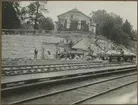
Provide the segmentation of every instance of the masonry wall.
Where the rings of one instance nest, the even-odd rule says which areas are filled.
[[[38,51],[38,59],[41,59],[42,53],[42,43],[44,42],[51,43],[55,43],[61,41],[59,40],[63,40],[62,38],[58,38],[46,36],[41,36],[25,35],[2,35],[2,58],[28,58],[33,59],[34,57],[34,49],[37,49]],[[49,46],[50,48],[50,45]]]

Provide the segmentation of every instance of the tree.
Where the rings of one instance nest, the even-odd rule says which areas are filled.
[[[133,39],[132,34],[132,27],[130,23],[129,23],[127,19],[124,24],[123,22],[123,27],[122,27],[124,32],[128,34],[128,37],[130,37],[130,39]]]
[[[97,27],[96,34],[100,34],[113,41],[119,44],[124,44],[122,45],[128,46],[130,42],[130,37],[132,28],[130,23],[127,20],[124,24],[123,21],[123,20],[120,16],[113,13],[108,13],[104,10],[97,10],[99,11],[94,11],[92,12],[92,16],[91,16],[93,21],[97,24],[96,29]]]
[[[12,2],[4,1],[2,3],[2,28],[5,29],[9,29],[20,28],[20,21],[15,10],[13,6],[13,3]]]
[[[108,13],[104,10],[96,10],[98,11],[93,11],[89,14],[93,17],[91,17],[94,22],[98,24],[100,24],[103,20],[103,19],[107,14]]]
[[[137,40],[137,30],[132,30],[132,40],[135,40],[133,41]]]
[[[12,3],[18,17],[20,14],[20,7],[21,9],[19,1],[16,1],[12,2]]]
[[[31,3],[27,6],[27,10],[29,17],[29,18],[34,24],[34,29],[38,29],[38,24],[39,18],[40,20],[43,16],[43,12],[48,12],[47,8],[46,10],[44,3],[45,5],[45,3],[41,1],[42,2],[38,1],[35,1]]]
[[[46,18],[44,17],[38,21],[39,23],[39,28],[46,30],[53,30],[54,28],[54,24],[51,18],[49,17]]]
[[[28,19],[27,15],[27,8],[26,7],[22,7],[20,6],[20,2],[19,1],[15,1],[14,3],[13,1],[13,5],[17,14],[18,18],[20,19],[21,23],[22,24],[26,23],[26,18],[27,19]],[[27,20],[27,22],[28,21],[30,20]]]
[[[28,14],[27,7],[21,7],[20,3],[22,2],[18,1],[14,1],[13,3],[13,7],[14,7],[17,15],[20,20],[21,24],[21,28],[26,28],[26,26],[28,30],[29,26],[27,26],[29,21],[30,23],[29,25],[31,25],[31,21],[29,18]]]
[[[21,2],[18,1],[18,2],[17,1],[13,2],[13,5],[16,11],[17,15],[21,22],[22,28],[27,28],[25,27],[29,24],[27,22],[31,23],[28,25],[31,27],[33,26],[34,29],[39,29],[39,28],[44,26],[44,22],[42,25],[42,21],[45,22],[46,20],[45,16],[43,14],[48,12],[48,11],[45,6],[45,4],[48,2],[42,1],[34,1],[30,2],[30,3],[29,5],[25,7],[21,7],[20,4]],[[43,26],[38,26],[41,25]]]
[[[106,16],[108,15],[106,11],[104,10],[96,10],[98,11],[93,11],[90,13],[92,21],[95,23],[96,23],[96,34],[101,34],[102,33],[101,30],[101,26],[102,26],[104,21],[103,21]]]

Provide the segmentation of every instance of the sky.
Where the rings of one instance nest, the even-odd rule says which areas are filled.
[[[128,19],[128,21],[132,24],[133,28],[133,29],[137,29],[137,2],[135,1],[126,1],[128,2],[124,1],[48,1],[46,5],[45,5],[49,12],[50,13],[46,13],[45,16],[50,17],[54,20],[52,21],[57,21],[57,17],[58,15],[68,11],[74,8],[76,8],[85,14],[89,16],[89,15],[91,11],[95,11],[100,9],[104,10],[103,9],[107,11],[108,13],[112,12],[116,14],[121,16],[125,22],[126,19]],[[30,1],[22,1],[22,6],[26,6],[29,2]]]

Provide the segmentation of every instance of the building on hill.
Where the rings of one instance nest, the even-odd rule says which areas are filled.
[[[58,28],[57,28],[60,32],[61,30],[68,31],[82,31],[91,32],[95,33],[95,26],[91,18],[80,11],[77,9],[75,8],[62,14],[58,15],[58,23],[57,21],[58,26],[57,24]]]

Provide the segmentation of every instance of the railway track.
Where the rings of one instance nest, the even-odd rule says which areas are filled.
[[[69,63],[59,64],[55,64],[39,65],[28,65],[12,66],[2,66],[2,76],[12,76],[19,75],[30,74],[34,73],[32,74],[39,73],[53,72],[60,71],[69,70],[86,69],[90,68],[105,67],[112,66],[125,65],[129,65],[130,63],[123,64],[119,63],[121,64],[115,63],[103,63],[99,62],[101,63],[87,62],[82,62],[80,63]]]
[[[133,81],[126,83],[124,83],[120,85],[116,84],[117,85],[119,86],[115,86],[108,89],[106,89],[94,95],[89,96],[83,99],[81,99],[77,101],[72,103],[73,104],[82,104],[83,103],[84,105],[85,101],[86,101],[91,99],[102,95],[107,93],[118,89],[132,84],[137,83],[137,80],[133,80]],[[136,74],[135,75],[136,77]],[[110,80],[110,82],[111,82],[111,81]],[[112,80],[112,82],[113,82],[113,81]],[[107,84],[108,84],[108,83],[107,82]],[[99,85],[100,85],[100,84],[99,83]]]
[[[85,103],[83,102],[92,98],[97,97],[108,92],[112,91],[125,86],[132,84],[137,82],[135,77],[135,81],[133,77],[135,76],[136,78],[136,74],[128,74],[130,75],[119,76],[121,77],[116,77],[99,81],[94,82],[85,84],[86,85],[75,86],[71,88],[72,87],[64,89],[63,88],[62,86],[62,88],[63,90],[59,90],[52,92],[49,93],[43,94],[42,93],[37,95],[38,96],[29,97],[25,98],[26,96],[22,99],[17,100],[15,101],[11,101],[13,102],[7,104],[29,104],[36,103],[34,104],[38,103],[40,104],[39,102],[43,101],[47,104],[78,104]],[[82,96],[83,98],[79,99],[76,99],[72,101],[72,99],[66,100],[67,97],[70,98],[72,97],[73,94],[74,96],[73,95],[74,99],[76,97]],[[101,90],[95,90],[95,89],[99,88],[98,85],[101,87]],[[120,78],[123,83],[123,84],[119,82]],[[111,84],[116,84],[113,86],[109,87],[110,85]],[[127,80],[124,84],[124,80],[125,80],[127,79],[128,81]],[[93,88],[94,90],[94,91],[92,94]],[[87,94],[89,93],[89,96],[86,95]],[[86,96],[84,97],[83,97],[85,94]],[[44,90],[42,91],[45,93]],[[54,102],[51,101],[54,100]],[[59,100],[60,98],[60,102]],[[129,79],[128,78],[129,76]],[[105,88],[102,88],[103,87]],[[45,90],[46,92],[46,89]],[[71,102],[68,102],[69,101]]]
[[[58,95],[62,96],[63,93],[63,97],[61,98],[64,98],[64,94],[69,93],[70,95],[73,94],[69,92],[76,91],[77,89],[86,90],[88,89],[84,89],[82,88],[87,88],[91,86],[97,85],[97,84],[99,85],[103,83],[105,84],[109,82],[112,84],[113,84],[112,82],[117,80],[118,81],[121,79],[126,80],[124,79],[130,78],[130,79],[127,79],[129,80],[125,82],[127,83],[122,82],[124,84],[121,84],[118,86],[113,87],[109,89],[108,88],[107,89],[108,85],[105,90],[101,92],[98,92],[98,93],[91,96],[91,95],[84,98],[80,100],[76,100],[72,102],[69,102],[69,104],[77,104],[94,97],[95,97],[108,92],[122,87],[136,82],[136,79],[133,79],[133,81],[131,81],[130,82],[131,78],[135,78],[136,76],[136,68],[124,68],[126,69],[119,70],[115,70],[108,72],[110,71],[103,72],[99,72],[97,75],[96,73],[94,74],[81,75],[77,77],[62,78],[61,80],[55,80],[54,82],[56,83],[60,81],[65,81],[65,80],[67,81],[72,79],[76,79],[89,77],[93,76],[93,80],[96,76],[101,76],[103,77],[104,75],[108,76],[109,74],[113,74],[116,76],[112,76],[109,78],[103,79],[98,81],[87,83],[79,85],[73,86],[72,88],[72,86],[68,88],[63,88],[61,91],[61,89],[49,92],[50,93],[46,92],[46,93],[44,91],[42,92],[46,94],[41,94],[34,95],[30,97],[25,97],[19,100],[14,101],[12,100],[13,101],[7,104],[14,104],[35,102],[34,103],[37,101],[33,101],[39,99],[45,100],[45,99],[42,98],[46,98],[46,100],[51,100],[55,98],[49,98],[52,97],[56,97],[56,95]],[[117,76],[116,74],[119,74],[117,73],[121,74],[121,76]],[[34,84],[30,84],[32,85],[28,85],[29,87],[34,85]],[[40,85],[42,83],[37,83],[39,84],[35,84],[36,85]],[[128,74],[122,74],[120,73],[130,73]],[[62,104],[62,100],[61,99],[61,103],[58,104]],[[65,104],[68,104],[68,102],[66,101],[67,103]],[[49,104],[53,104],[55,103],[51,103]],[[47,103],[47,101],[44,102]],[[43,82],[45,82],[44,80]],[[119,82],[117,82],[119,83],[121,82]],[[58,99],[57,100],[58,102]],[[64,104],[64,101],[63,102]]]
[[[124,67],[116,69],[115,67],[115,69],[111,68],[113,69],[102,70],[90,71],[84,69],[86,71],[86,70],[88,71],[89,72],[80,72],[76,73],[66,74],[58,76],[51,77],[39,78],[30,79],[28,80],[16,81],[9,83],[3,83],[1,84],[2,90],[3,91],[1,92],[15,89],[27,87],[40,85],[43,84],[48,84],[57,82],[66,81],[73,80],[77,79],[84,78],[92,77],[100,75],[104,75],[116,73],[121,73],[128,72],[132,71],[131,72],[136,70],[136,66],[132,66],[130,67]]]

